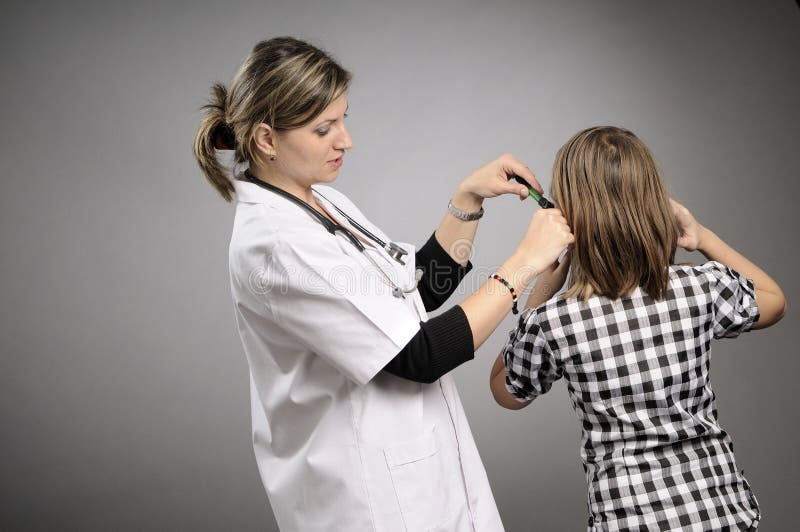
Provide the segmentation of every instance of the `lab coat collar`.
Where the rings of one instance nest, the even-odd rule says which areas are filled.
[[[247,203],[261,203],[276,207],[276,200],[289,201],[276,194],[256,184],[246,180],[241,173],[233,181],[237,201]]]
[[[241,172],[233,181],[237,201],[245,203],[258,203],[267,205],[273,209],[285,212],[301,212],[316,223],[320,223],[302,207],[284,197],[247,180]],[[340,225],[350,230],[366,245],[374,247],[384,253],[382,249],[373,242],[362,235],[360,231],[356,230],[348,220],[336,210],[333,203],[316,193],[316,200],[323,203],[328,214]],[[369,222],[363,219],[359,222],[367,226],[370,230],[384,240],[389,241],[389,237]],[[326,191],[329,195],[331,191]]]
[[[300,206],[286,198],[278,194],[249,181],[241,174],[236,176],[233,182],[236,194],[237,201],[247,203],[258,203],[265,204],[275,209],[295,208],[307,214],[305,210]],[[351,224],[333,208],[331,202],[317,195],[318,201],[323,201],[329,214],[340,224],[352,230],[353,228]]]
[[[239,174],[233,181],[237,201],[247,203],[262,203],[276,209],[288,207],[296,207],[304,211],[304,209],[288,199],[276,193],[247,180],[243,174]],[[339,217],[335,216],[338,221]]]

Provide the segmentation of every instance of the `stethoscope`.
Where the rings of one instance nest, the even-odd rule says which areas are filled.
[[[311,214],[327,229],[330,234],[335,235],[337,231],[342,233],[351,243],[360,252],[379,270],[392,289],[392,295],[399,298],[405,298],[405,294],[415,291],[424,271],[420,269],[415,270],[415,281],[407,288],[402,288],[395,283],[366,251],[364,244],[347,228],[328,219],[306,202],[284,190],[263,181],[255,176],[248,169],[244,171],[244,176],[251,182],[275,193],[293,202],[306,210]],[[386,243],[364,227],[318,191],[313,191],[318,194],[337,210],[350,224],[365,236],[380,246],[393,259],[401,265],[406,266],[403,257],[409,253],[404,248],[393,242]]]

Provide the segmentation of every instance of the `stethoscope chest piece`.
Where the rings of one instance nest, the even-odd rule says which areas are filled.
[[[386,251],[388,255],[400,264],[405,265],[403,258],[408,252],[394,242],[391,242],[384,246],[384,250]]]

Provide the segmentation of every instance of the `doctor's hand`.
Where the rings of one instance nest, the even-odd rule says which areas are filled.
[[[565,218],[557,208],[539,209],[533,216],[526,233],[514,253],[497,268],[496,274],[506,282],[495,280],[488,280],[476,292],[460,303],[472,330],[474,348],[477,350],[493,332],[514,305],[508,285],[514,288],[514,292],[520,294],[525,291],[536,274],[543,272],[554,263],[565,248],[575,241]],[[565,271],[555,268],[553,274],[561,275]]]
[[[508,180],[512,176],[517,175],[523,178],[540,193],[544,191],[532,172],[515,157],[510,154],[505,154],[479,168],[463,179],[457,188],[453,198],[453,203],[457,208],[462,208],[459,204],[458,199],[466,207],[472,207],[479,206],[485,198],[495,197],[504,194],[513,194],[519,196],[521,201],[529,197],[527,188],[522,184]]]
[[[566,280],[572,256],[572,247],[570,246],[568,250],[564,255],[560,262],[557,261],[551,264],[536,276],[533,288],[525,304],[525,308],[532,308],[540,305],[555,295],[563,286]]]
[[[545,271],[555,263],[562,252],[575,240],[566,219],[558,208],[539,209],[533,216],[527,231],[516,251],[523,257],[526,264],[534,269],[537,274]],[[559,275],[566,275],[566,270],[556,268]]]

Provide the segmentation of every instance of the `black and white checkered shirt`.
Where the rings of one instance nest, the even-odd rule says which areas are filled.
[[[574,298],[554,298],[537,308],[523,312],[503,351],[507,389],[520,401],[527,402],[548,391],[555,380],[565,376],[570,397],[582,426],[581,454],[588,486],[589,530],[744,530],[757,527],[760,519],[758,504],[741,472],[736,468],[731,439],[718,425],[715,398],[709,378],[711,338],[735,337],[751,328],[759,317],[753,282],[715,261],[699,266],[671,265],[668,296],[660,303],[637,289],[629,296],[615,300],[594,296],[584,303]]]

